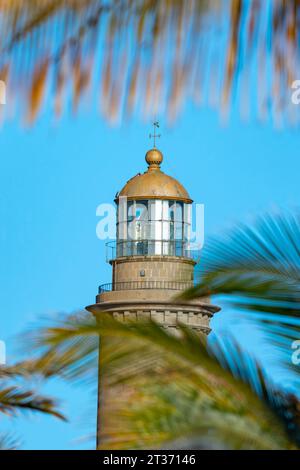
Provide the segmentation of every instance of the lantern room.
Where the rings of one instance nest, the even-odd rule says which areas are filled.
[[[184,187],[175,179],[161,171],[161,166],[163,159],[162,153],[158,149],[154,148],[147,152],[145,159],[148,165],[147,171],[142,174],[138,174],[127,182],[123,189],[116,195],[117,213],[116,243],[107,245],[115,251],[109,257],[117,258],[135,256],[162,256],[191,257],[190,241],[191,233],[191,213],[192,201]]]

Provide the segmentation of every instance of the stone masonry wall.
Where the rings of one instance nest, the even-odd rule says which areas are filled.
[[[204,332],[208,334],[210,331],[209,323],[210,317],[204,310],[203,313],[192,311],[185,312],[174,308],[169,310],[156,308],[155,310],[134,310],[116,311],[112,312],[114,318],[120,321],[136,321],[141,320],[144,318],[149,318],[156,322],[165,328],[176,329],[177,323],[185,324],[195,330]]]
[[[182,282],[193,281],[194,267],[194,262],[190,260],[169,258],[168,259],[162,258],[149,258],[138,257],[124,260],[116,260],[113,265],[114,273],[114,277],[113,275],[114,282],[146,281],[156,280],[157,281]]]

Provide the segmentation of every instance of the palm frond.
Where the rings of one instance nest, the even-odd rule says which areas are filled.
[[[288,437],[287,430],[294,421],[294,415],[283,416],[275,405],[273,388],[255,362],[249,363],[237,348],[234,355],[238,368],[234,369],[228,360],[223,358],[222,365],[207,348],[205,338],[197,335],[184,326],[179,327],[180,337],[176,337],[152,322],[136,322],[122,323],[107,315],[103,314],[96,320],[80,315],[79,319],[67,318],[56,325],[35,332],[37,350],[42,358],[63,345],[64,355],[68,353],[68,343],[70,347],[69,365],[79,357],[82,367],[84,363],[84,351],[80,352],[85,338],[101,335],[100,354],[100,371],[103,394],[101,442],[104,448],[150,448],[183,437],[198,436],[201,442],[206,436],[228,448],[293,448],[293,436]],[[75,355],[72,340],[80,337],[82,341],[76,343],[77,351]],[[283,410],[282,399],[278,393],[277,400]],[[254,393],[253,388],[259,390],[260,398]],[[59,353],[55,357],[59,362]],[[225,359],[226,367],[222,367]]]
[[[24,411],[28,410],[32,411],[36,411],[52,415],[58,418],[65,420],[65,417],[61,413],[57,411],[57,405],[53,399],[37,395],[34,391],[26,390],[18,386],[6,386],[2,384],[0,390],[0,413],[6,414],[11,416],[16,414],[19,411]]]
[[[101,83],[101,111],[112,123],[124,115],[130,116],[134,111],[151,116],[165,111],[170,120],[176,118],[187,100],[201,101],[208,81],[214,104],[225,113],[239,84],[243,113],[250,112],[245,96],[252,96],[252,89],[259,84],[257,95],[257,113],[263,120],[268,112],[273,116],[276,122],[282,117],[293,123],[297,116],[291,104],[291,83],[297,76],[299,57],[299,4],[297,0],[264,2],[260,0],[232,0],[225,2],[218,0],[174,0],[170,1],[128,0],[22,0],[1,0],[0,5],[0,79],[8,81],[11,98],[13,92],[28,102],[27,116],[29,120],[35,119],[46,97],[46,85],[51,85],[55,99],[55,109],[59,116],[68,99],[71,88],[73,109],[77,109],[79,100],[85,95],[93,77]],[[252,67],[255,73],[254,84],[249,79]],[[94,71],[100,66],[100,76]]]
[[[193,288],[182,294],[187,299],[220,295],[233,307],[240,311],[250,311],[253,317],[264,329],[267,335],[274,341],[281,344],[283,350],[291,357],[291,343],[299,338],[300,330],[300,218],[299,211],[294,214],[290,213],[264,216],[259,218],[253,226],[241,225],[221,236],[213,238],[207,242],[203,252],[199,274],[199,283]]]
[[[53,399],[36,394],[33,390],[28,390],[24,384],[32,378],[35,372],[33,361],[25,361],[12,365],[0,366],[0,412],[9,415],[15,415],[18,411],[25,410],[37,411],[53,415],[61,419],[65,419],[63,415],[57,410],[57,403]],[[20,382],[16,381],[20,378]]]

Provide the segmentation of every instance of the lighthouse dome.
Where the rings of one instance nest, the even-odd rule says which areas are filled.
[[[147,152],[145,158],[148,165],[147,171],[142,174],[138,174],[129,180],[120,192],[117,197],[126,197],[130,200],[161,199],[175,200],[187,203],[193,203],[187,191],[179,181],[161,171],[160,166],[163,160],[163,155],[158,149],[154,148]]]

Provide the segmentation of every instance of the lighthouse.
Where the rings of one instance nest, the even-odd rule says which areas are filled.
[[[220,309],[210,304],[209,299],[204,299],[193,301],[180,300],[180,294],[194,285],[194,271],[199,259],[199,249],[191,243],[192,206],[193,202],[187,191],[180,182],[162,171],[163,155],[156,147],[155,139],[157,136],[154,131],[154,147],[147,152],[145,158],[148,167],[146,171],[131,178],[117,194],[115,201],[117,209],[116,240],[107,243],[107,260],[112,268],[111,282],[100,285],[95,304],[86,308],[97,317],[103,312],[108,312],[120,321],[150,319],[158,323],[164,328],[175,331],[179,323],[188,325],[194,330],[208,334],[210,330],[210,322],[212,315]]]
[[[154,147],[147,152],[145,158],[148,169],[130,179],[116,195],[115,201],[117,210],[116,239],[107,243],[107,260],[112,268],[111,282],[100,285],[95,304],[86,308],[99,320],[104,312],[112,315],[116,320],[124,322],[141,321],[149,318],[173,334],[178,334],[178,324],[186,325],[197,332],[206,334],[210,333],[210,319],[220,309],[210,304],[209,298],[190,301],[182,299],[180,295],[186,290],[194,286],[194,272],[199,259],[199,248],[194,246],[191,242],[192,206],[193,202],[187,191],[180,182],[162,171],[163,155],[156,147],[156,136],[154,127]],[[105,407],[106,397],[101,368],[101,338],[100,347],[98,394],[97,445],[98,449],[105,424],[102,413]]]

